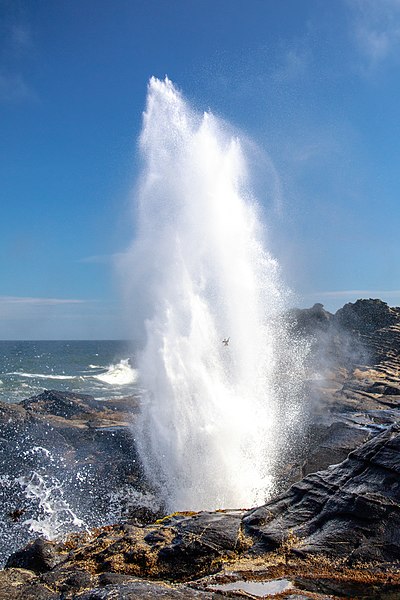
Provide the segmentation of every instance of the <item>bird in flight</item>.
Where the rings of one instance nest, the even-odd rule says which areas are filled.
[[[224,346],[228,346],[229,344],[230,337],[223,339],[222,342],[224,345]]]

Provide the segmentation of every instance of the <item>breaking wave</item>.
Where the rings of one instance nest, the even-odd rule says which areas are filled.
[[[105,372],[94,375],[92,377],[106,384],[119,386],[131,384],[135,382],[137,378],[137,372],[131,365],[129,359],[122,359],[119,363],[110,365]],[[91,368],[97,368],[96,366],[90,365]]]
[[[66,380],[81,379],[81,376],[61,375],[46,374],[38,373],[12,372],[7,375],[20,376],[18,377],[37,379],[45,379],[62,380]]]

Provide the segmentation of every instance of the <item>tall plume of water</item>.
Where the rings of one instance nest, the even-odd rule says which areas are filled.
[[[246,163],[239,141],[226,134],[226,128],[212,113],[199,114],[192,109],[168,79],[162,81],[152,78],[149,84],[147,104],[140,142],[145,164],[138,190],[137,236],[126,258],[125,271],[136,319],[135,336],[141,335],[143,344],[138,360],[140,382],[144,391],[142,412],[135,430],[135,436],[147,478],[160,492],[169,511],[253,506],[266,500],[273,484],[272,473],[279,433],[277,401],[282,395],[277,373],[283,363],[296,363],[283,319],[286,292],[280,281],[278,264],[264,249],[257,208],[248,188]],[[225,337],[231,337],[227,347],[221,343]]]

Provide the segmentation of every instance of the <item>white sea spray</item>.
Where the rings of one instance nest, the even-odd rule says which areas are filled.
[[[298,394],[304,348],[292,341],[284,316],[288,293],[281,279],[279,265],[266,249],[258,205],[250,192],[247,163],[239,140],[228,133],[223,123],[210,113],[200,114],[192,109],[168,79],[161,81],[151,78],[140,144],[144,160],[143,172],[137,191],[137,235],[122,264],[126,294],[133,317],[132,337],[142,340],[142,350],[137,359],[140,385],[144,388],[141,417],[135,428],[135,436],[147,478],[160,493],[170,510],[252,506],[263,502],[272,490],[274,461],[281,445],[282,430],[290,431],[299,419]],[[229,337],[228,346],[220,343]]]

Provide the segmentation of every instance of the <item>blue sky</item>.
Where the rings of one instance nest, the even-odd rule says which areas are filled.
[[[400,164],[400,0],[83,0],[0,0],[0,177],[1,185],[0,252],[0,339],[121,338],[125,333],[118,287],[112,265],[114,256],[126,248],[135,232],[130,206],[138,166],[137,145],[149,77],[167,75],[196,107],[220,115],[255,142],[259,150],[254,153],[254,184],[268,229],[269,248],[281,263],[284,278],[297,294],[301,307],[320,301],[331,311],[358,297],[380,297],[394,305],[400,305],[400,263],[398,255]]]

